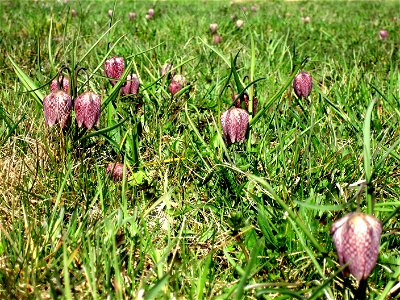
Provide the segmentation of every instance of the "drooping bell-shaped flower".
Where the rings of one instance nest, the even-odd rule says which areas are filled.
[[[161,68],[161,76],[165,76],[169,71],[173,69],[173,65],[169,63],[165,63]],[[176,73],[175,70],[171,72],[171,75],[172,77],[175,76]]]
[[[74,9],[72,9],[71,12],[72,17],[74,17],[74,19],[77,15],[77,11]]]
[[[109,8],[108,13],[109,18],[112,18],[113,16],[113,11],[114,10],[110,9]]]
[[[305,72],[301,72],[294,77],[293,83],[293,87],[296,95],[300,98],[306,98],[310,95],[312,88],[312,78],[309,73]]]
[[[139,90],[139,85],[140,85],[138,76],[135,74],[131,74],[127,76],[127,81],[121,88],[122,94],[126,96],[127,95],[137,95]]]
[[[136,18],[136,13],[134,12],[129,12],[128,17],[130,21],[137,19]]]
[[[218,28],[218,24],[216,23],[211,23],[209,26],[209,28],[212,34],[215,34],[216,33]]]
[[[124,71],[124,58],[122,57],[113,57],[111,58],[106,60],[104,66],[105,71],[106,75],[108,78],[112,78],[110,81],[113,86],[115,85],[122,75]],[[116,79],[117,80],[112,80],[112,79]]]
[[[91,129],[94,125],[98,126],[100,117],[101,97],[98,95],[90,91],[88,91],[83,93],[76,98],[74,103],[75,115],[79,129],[83,124],[87,129]]]
[[[232,144],[236,142],[244,142],[246,134],[249,122],[249,117],[247,111],[243,109],[235,107],[233,107],[226,111],[223,112],[220,119],[224,138],[227,144]]]
[[[151,8],[148,10],[148,16],[151,18],[155,17],[154,16],[155,11],[153,10],[155,9]]]
[[[240,29],[243,25],[244,23],[244,21],[240,19],[236,21],[236,27]]]
[[[116,181],[120,181],[123,179],[124,165],[123,163],[111,163],[107,165],[106,172],[107,173]],[[126,167],[125,169],[125,173],[127,177],[129,175],[129,171]]]
[[[255,4],[251,6],[251,10],[255,13],[257,12],[258,8],[256,4]]]
[[[54,92],[60,89],[60,88],[69,94],[70,93],[69,89],[70,87],[69,82],[69,78],[65,76],[61,76],[57,79],[53,79],[50,84],[50,89],[53,93]]]
[[[70,116],[72,108],[72,101],[70,96],[65,91],[61,90],[56,91],[52,92],[43,99],[43,104],[45,120],[45,124],[51,127],[56,124],[60,124],[60,128],[64,128],[68,126],[70,122]]]
[[[349,213],[334,223],[331,228],[331,232],[333,236],[333,241],[335,245],[339,259],[339,263],[341,266],[348,265],[344,272],[345,275],[351,274],[359,281],[368,277],[372,271],[376,264],[379,252],[379,247],[382,228],[381,223],[376,217],[370,215],[357,212],[358,213]]]
[[[218,34],[214,34],[213,37],[213,43],[217,45],[218,44],[222,42],[222,36]]]
[[[172,80],[169,86],[169,90],[172,95],[174,95],[182,89],[186,84],[186,80],[184,76],[179,74],[174,76],[173,76]]]
[[[385,40],[388,36],[389,35],[387,30],[383,30],[383,29],[379,31],[379,36],[381,40]]]

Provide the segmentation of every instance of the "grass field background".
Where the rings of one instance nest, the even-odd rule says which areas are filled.
[[[395,1],[230,2],[226,1],[20,1],[0,1],[0,296],[19,299],[61,298],[77,299],[351,299],[357,295],[358,284],[353,278],[343,278],[330,234],[331,223],[357,208],[357,190],[348,186],[359,180],[368,180],[368,187],[361,195],[361,211],[374,214],[382,223],[383,229],[378,263],[368,280],[366,292],[369,299],[385,299],[397,296],[400,271],[400,167],[400,142],[399,3]],[[78,93],[91,89],[103,97],[100,127],[88,131],[78,129],[74,121],[68,130],[45,127],[42,100],[49,92],[49,83],[63,64],[74,70],[85,66],[91,80],[82,75],[77,77]],[[258,95],[258,112],[252,118],[245,143],[227,146],[223,140],[219,116],[232,105],[230,84],[236,90],[248,86],[249,96]],[[141,78],[140,96],[123,98],[104,75],[103,62],[111,56],[123,56],[128,67]],[[190,82],[181,92],[172,97],[168,90],[169,78],[161,76],[160,69],[168,61]],[[300,69],[309,72],[313,78],[313,89],[308,99],[298,99],[293,92],[292,79]],[[129,174],[123,181],[115,182],[105,172],[107,163],[124,162]],[[222,42],[214,45],[209,28],[209,23],[217,23]],[[389,31],[388,39],[381,40],[378,33],[382,29]],[[152,6],[155,11],[154,18],[146,20],[145,15]],[[233,16],[244,21],[242,28],[236,28]],[[129,21],[128,14],[136,11],[137,19]],[[113,9],[113,18],[108,17],[108,9]],[[258,11],[250,10],[255,3]]]

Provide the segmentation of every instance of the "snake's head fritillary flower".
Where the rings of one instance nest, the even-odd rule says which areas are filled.
[[[165,63],[161,68],[161,76],[164,76],[173,69],[173,65],[168,63]],[[174,71],[171,72],[171,76],[174,77],[176,73],[175,69]]]
[[[120,181],[123,179],[124,167],[125,169],[125,173],[127,177],[129,175],[129,171],[126,167],[125,168],[123,163],[111,163],[107,165],[106,172],[107,173],[116,181]]]
[[[168,88],[171,94],[174,95],[179,92],[182,88],[182,87],[178,82],[172,81],[169,86]]]
[[[345,275],[351,274],[359,281],[363,279],[367,279],[376,264],[379,253],[379,247],[382,228],[381,222],[374,216],[356,212],[358,213],[349,213],[334,223],[331,228],[331,232],[333,236],[333,241],[336,248],[339,260],[339,264],[342,266],[348,264],[344,272]]]
[[[51,83],[50,84],[50,89],[53,93],[54,92],[60,89],[60,88],[69,94],[70,93],[69,89],[70,87],[69,82],[69,78],[66,76],[59,76],[59,78],[53,79]]]
[[[302,20],[303,24],[309,24],[311,20],[309,16],[305,16],[307,17],[301,17],[301,22]]]
[[[218,24],[217,23],[213,23],[209,25],[209,28],[212,34],[216,33],[218,28]]]
[[[45,124],[51,127],[56,124],[59,124],[62,129],[69,126],[70,120],[70,116],[72,108],[72,101],[70,96],[65,91],[61,90],[56,91],[52,92],[43,99],[43,104],[45,120]]]
[[[379,36],[381,40],[385,40],[388,36],[389,35],[387,30],[380,30],[379,32]]]
[[[310,95],[312,88],[312,78],[309,73],[305,72],[301,72],[294,77],[293,83],[293,87],[296,95],[300,98],[306,98]]]
[[[77,11],[74,9],[72,9],[71,12],[72,17],[74,17],[74,19],[77,15]]]
[[[88,91],[83,93],[76,98],[74,102],[75,115],[78,127],[82,127],[83,124],[87,129],[91,129],[94,125],[98,126],[100,117],[101,97],[95,93],[91,92],[92,91]]]
[[[184,76],[180,74],[173,76],[172,80],[169,86],[169,90],[172,95],[174,95],[182,89],[186,84],[186,80]]]
[[[244,23],[244,21],[240,19],[236,21],[236,27],[240,29],[243,25]]]
[[[105,72],[107,77],[112,79],[110,80],[110,81],[112,85],[115,85],[122,75],[124,71],[124,58],[122,57],[113,57],[111,58],[106,60],[104,66]],[[113,79],[117,79],[115,80],[111,80]]]
[[[214,44],[218,44],[222,42],[222,36],[218,34],[214,34],[213,37],[213,42]]]
[[[113,16],[113,11],[114,10],[110,9],[109,8],[108,13],[109,18],[112,18]]]
[[[121,90],[123,95],[137,95],[139,90],[139,85],[140,85],[139,81],[139,77],[135,74],[131,74],[127,76],[127,82],[122,86]]]
[[[255,13],[256,13],[258,9],[257,4],[256,6],[255,4],[251,6],[251,10]]]
[[[136,13],[134,12],[129,12],[128,17],[130,21],[137,19],[136,18]]]
[[[148,10],[148,16],[151,18],[155,17],[154,16],[155,11],[153,10],[155,9],[151,8]]]
[[[227,144],[232,144],[238,142],[244,142],[246,134],[249,122],[249,117],[247,111],[243,109],[235,107],[233,107],[226,111],[223,112],[220,119],[224,138]]]

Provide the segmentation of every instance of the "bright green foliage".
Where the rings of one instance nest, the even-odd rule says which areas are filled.
[[[67,1],[20,1],[0,1],[0,240],[0,298],[135,299],[257,299],[349,299],[362,292],[354,279],[343,279],[330,234],[330,225],[343,215],[356,209],[359,197],[361,211],[372,213],[382,221],[383,231],[378,263],[368,280],[366,292],[369,297],[383,299],[394,290],[399,277],[400,151],[400,82],[399,69],[400,55],[398,3],[393,1],[363,3],[359,1],[257,2],[258,11],[252,13],[250,1],[233,4],[229,1]],[[103,98],[99,128],[85,131],[74,124],[67,130],[45,127],[42,100],[49,92],[49,84],[64,63],[73,72],[84,66],[89,75],[70,79],[76,83],[75,96],[89,88]],[[246,143],[229,145],[224,144],[219,115],[233,105],[229,85],[258,99],[257,113],[251,119]],[[141,87],[139,97],[123,97],[119,92],[124,80],[112,87],[104,73],[103,62],[111,56],[124,56],[126,64],[123,79],[131,72],[139,75]],[[298,70],[308,71],[314,80],[310,98],[298,99],[293,93],[291,82]],[[160,67],[167,62],[173,64],[176,72],[185,76],[189,84],[172,97],[168,90],[170,79],[160,75]],[[105,173],[107,163],[125,162],[129,171],[123,181],[115,182]],[[214,46],[209,28],[209,23],[217,23],[222,42]],[[370,181],[363,194],[347,185],[362,179]],[[377,33],[383,28],[389,31],[389,37],[382,42]],[[232,14],[245,21],[243,27],[237,30]],[[155,3],[153,20],[145,20],[146,12]],[[128,21],[129,11],[136,11],[137,20]],[[310,23],[303,23],[301,17],[310,16]],[[76,9],[78,15],[73,19],[70,9]],[[113,19],[108,16],[108,9],[113,9]]]

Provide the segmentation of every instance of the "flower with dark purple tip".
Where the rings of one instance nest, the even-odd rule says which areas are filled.
[[[152,17],[153,19],[154,13],[155,12],[153,8],[150,8],[148,11],[148,15],[151,19]]]
[[[223,112],[220,119],[224,138],[227,144],[232,144],[238,142],[244,142],[249,122],[249,116],[246,110],[237,107],[233,107],[226,111]]]
[[[101,97],[98,95],[90,91],[88,91],[83,93],[76,98],[74,103],[75,115],[79,129],[83,124],[87,129],[91,129],[94,125],[98,126],[99,124],[100,115]]]
[[[127,76],[127,81],[121,88],[122,94],[126,96],[127,95],[137,95],[139,90],[139,85],[140,85],[139,81],[139,77],[135,74],[131,74]]]
[[[70,96],[65,91],[61,90],[56,91],[52,92],[43,99],[43,104],[45,120],[45,124],[51,127],[56,124],[60,124],[60,128],[64,128],[68,126],[70,122],[70,116],[72,108],[72,101]]]
[[[331,228],[332,237],[336,248],[339,260],[339,264],[342,266],[347,265],[347,266],[343,273],[346,275],[351,274],[359,281],[363,279],[367,279],[374,268],[378,259],[380,239],[382,228],[381,222],[374,216],[356,212],[358,213],[349,213],[334,223]]]
[[[296,95],[300,98],[306,98],[310,95],[312,88],[312,78],[309,73],[305,72],[301,72],[294,77],[293,83],[293,87]]]
[[[111,58],[106,60],[104,66],[105,71],[107,78],[111,78],[110,81],[112,85],[115,85],[122,75],[124,71],[124,58],[122,57],[113,57]],[[111,80],[115,78],[117,80]]]

